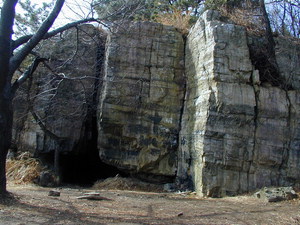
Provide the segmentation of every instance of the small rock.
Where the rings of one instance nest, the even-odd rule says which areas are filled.
[[[254,194],[254,196],[261,199],[266,200],[269,202],[276,202],[280,201],[291,200],[299,197],[292,187],[284,187],[270,188],[266,188],[266,187],[262,189]]]
[[[85,195],[77,197],[77,199],[81,199],[92,200],[113,200],[111,199],[97,195]]]
[[[101,194],[97,192],[87,192],[89,193],[84,193],[84,195],[91,196],[91,195],[94,196],[98,196]]]
[[[48,196],[60,197],[58,196],[60,196],[60,192],[59,191],[51,190],[50,190],[48,194]]]
[[[177,217],[178,215],[178,217],[183,216],[183,212],[179,212],[181,213],[178,213]]]
[[[164,191],[170,192],[174,192],[175,190],[175,184],[173,183],[166,183],[166,185],[165,183],[163,187]]]
[[[58,185],[59,181],[58,182],[58,177],[51,171],[42,171],[39,176],[37,182],[38,185],[45,187],[54,187]]]

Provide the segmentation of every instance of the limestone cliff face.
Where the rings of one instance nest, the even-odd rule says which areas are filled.
[[[55,37],[48,41],[43,42],[39,51],[44,57],[51,58],[47,63],[49,68],[41,64],[38,69],[30,80],[20,88],[15,100],[14,131],[14,139],[19,150],[30,151],[36,153],[48,153],[53,152],[57,149],[62,152],[80,151],[80,146],[84,141],[91,140],[92,133],[88,132],[91,126],[93,113],[96,118],[95,108],[97,91],[99,85],[100,67],[99,49],[103,48],[105,43],[105,38],[101,37],[101,33],[91,25],[85,25],[68,31],[60,37]]]
[[[52,152],[57,149],[62,152],[90,151],[89,143],[93,143],[94,151],[98,147],[100,157],[102,161],[123,171],[150,181],[173,182],[175,177],[179,189],[195,189],[199,195],[214,196],[234,195],[266,186],[300,185],[300,68],[300,46],[288,40],[277,38],[276,54],[282,85],[269,84],[262,76],[263,71],[254,69],[252,52],[260,38],[249,36],[243,27],[224,21],[216,11],[206,11],[192,29],[186,40],[172,27],[146,22],[131,23],[124,28],[109,35],[104,54],[103,41],[96,29],[89,27],[84,30],[74,31],[63,38],[47,44],[47,55],[51,55],[51,65],[59,70],[51,71],[40,66],[37,76],[22,87],[16,100],[15,123],[15,137],[17,148],[42,152]],[[101,62],[101,53],[106,56],[103,68]]]
[[[208,10],[199,20],[190,33],[187,40],[186,55],[187,94],[180,136],[180,142],[178,168],[178,180],[180,185],[193,185],[198,194],[212,196],[234,195],[266,186],[292,185],[300,181],[298,171],[300,165],[299,152],[299,110],[299,90],[287,91],[273,86],[264,87],[259,81],[259,71],[254,70],[250,59],[247,36],[244,28],[221,21],[218,13]],[[296,70],[293,75],[285,70],[287,56],[291,54],[288,49],[286,54],[276,51],[280,67],[284,72],[285,78],[299,79]],[[297,83],[292,82],[293,86],[297,87]],[[284,49],[282,45],[277,49]]]
[[[293,89],[299,90],[300,88],[300,66],[299,68],[300,62],[300,45],[295,43],[291,40],[284,38],[276,38],[276,57],[280,72],[280,73],[284,78],[285,82],[287,82],[288,86],[292,88]]]
[[[126,171],[140,176],[149,180],[159,180],[173,177],[176,175],[178,140],[180,125],[180,117],[183,101],[185,83],[184,78],[184,42],[181,34],[173,28],[159,24],[145,22],[143,23],[133,23],[111,35],[107,46],[104,85],[100,97],[100,102],[98,111],[99,119],[99,130],[98,145],[101,159],[105,162]]]

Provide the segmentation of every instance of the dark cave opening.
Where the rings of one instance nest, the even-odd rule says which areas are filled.
[[[94,151],[93,150],[93,154],[77,154],[79,155],[71,154],[62,154],[60,157],[60,170],[61,180],[63,184],[71,184],[83,186],[90,186],[94,184],[98,180],[116,176],[118,174],[124,174],[116,168],[112,166],[106,164],[101,161],[98,155],[98,150]]]
[[[60,154],[59,159],[59,173],[61,185],[76,185],[84,187],[89,187],[93,185],[97,180],[105,179],[110,177],[114,177],[119,174],[123,177],[127,177],[128,176],[125,172],[121,171],[115,167],[102,162],[98,154],[98,150],[94,148],[94,150],[87,153],[86,151],[82,153],[76,154],[72,152],[64,152]],[[54,154],[52,151],[51,153],[41,154],[38,157],[43,163],[47,167],[54,172]]]
[[[106,36],[101,36],[101,41],[98,42],[97,57],[95,72],[95,77],[99,78],[101,79],[95,79],[94,90],[91,94],[87,102],[87,111],[80,141],[73,148],[71,152],[61,153],[59,157],[59,167],[61,180],[63,184],[72,184],[84,186],[91,186],[98,180],[113,177],[119,174],[124,176],[125,174],[115,167],[106,164],[101,161],[97,147],[98,132],[97,123],[97,108],[99,95],[99,91],[101,91],[102,84],[103,70],[105,55],[105,50]]]

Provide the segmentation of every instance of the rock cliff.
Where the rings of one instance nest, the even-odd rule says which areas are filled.
[[[169,179],[176,176],[178,142],[185,84],[184,75],[184,41],[181,34],[173,28],[154,23],[143,22],[129,24],[126,30],[121,29],[117,32],[110,35],[106,53],[106,59],[104,83],[100,98],[99,113],[99,128],[98,145],[101,159],[105,162],[147,180],[158,181]]]
[[[299,91],[284,89],[260,82],[260,71],[255,70],[251,62],[248,45],[250,40],[244,28],[236,25],[221,21],[221,16],[217,12],[207,11],[198,21],[191,31],[187,39],[186,54],[187,95],[183,117],[179,151],[178,168],[178,181],[180,185],[192,185],[199,195],[217,196],[233,195],[254,190],[266,186],[284,186],[299,183],[299,173],[297,173],[300,164],[299,153]],[[289,58],[293,58],[293,63],[299,63],[299,55],[295,55],[294,48],[300,48],[296,46],[287,48],[287,42],[279,39],[277,43],[277,59],[286,83],[290,82],[290,86],[297,87],[297,79],[299,79],[299,71],[294,67],[292,71],[287,64]]]
[[[45,156],[51,165],[54,161],[54,153],[56,150],[60,154],[78,154],[84,151],[91,151],[91,143],[97,139],[96,116],[97,95],[98,89],[101,84],[103,57],[106,39],[105,35],[91,25],[83,25],[76,29],[72,29],[62,35],[43,42],[36,51],[40,53],[42,57],[50,58],[46,65],[40,64],[33,77],[19,89],[14,104],[15,108],[14,121],[14,140],[18,149],[22,151],[30,151],[34,153],[38,156]],[[96,130],[93,134],[93,129]]]
[[[279,83],[273,83],[263,78],[265,70],[255,64],[253,49],[259,48],[260,38],[247,34],[245,28],[225,20],[216,11],[207,11],[200,18],[185,39],[175,28],[154,23],[146,22],[129,23],[125,28],[109,34],[104,53],[103,42],[94,29],[89,29],[78,46],[65,45],[63,40],[56,41],[49,46],[56,52],[52,54],[54,66],[60,65],[60,69],[50,76],[45,76],[47,70],[41,68],[32,82],[23,87],[22,91],[31,90],[17,96],[25,101],[34,100],[29,106],[18,104],[16,108],[15,137],[17,147],[34,149],[39,152],[55,151],[58,147],[62,151],[89,151],[91,145],[81,144],[92,142],[102,161],[128,174],[153,182],[176,182],[178,188],[196,190],[199,195],[218,197],[226,195],[234,195],[254,190],[266,186],[300,185],[300,114],[300,70],[297,66],[300,62],[300,46],[287,39],[276,38],[276,57],[280,72]],[[62,79],[63,74],[72,74],[76,79],[82,75],[95,78],[74,83],[73,79]],[[63,142],[57,142],[39,123],[39,117],[41,122]],[[99,64],[99,48],[105,57],[104,65]],[[74,32],[68,39],[70,45],[77,38]],[[22,118],[23,110],[36,112]],[[75,50],[78,56],[68,60]],[[101,173],[105,171],[93,171],[93,173]]]

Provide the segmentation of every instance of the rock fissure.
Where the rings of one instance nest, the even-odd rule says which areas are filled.
[[[294,128],[292,118],[292,103],[289,95],[289,91],[286,89],[284,89],[285,91],[288,107],[287,127],[288,128],[286,132],[287,132],[287,140],[284,147],[282,161],[279,167],[280,173],[282,173],[282,169],[283,170],[288,168],[288,161],[290,157],[289,152],[290,154],[292,138],[295,136],[294,132]],[[282,174],[280,175],[284,177],[284,174]],[[277,182],[280,183],[282,182]]]
[[[258,85],[254,83],[253,74],[252,72],[252,85],[254,93],[255,101],[254,111],[253,122],[254,126],[253,139],[253,146],[251,154],[250,164],[249,168],[247,172],[247,179],[248,191],[252,190],[251,189],[251,187],[249,187],[250,182],[252,182],[249,179],[249,174],[254,174],[255,170],[255,165],[257,160],[257,156],[256,149],[257,145],[256,141],[258,136],[257,131],[258,133],[259,114],[259,96],[260,90]]]
[[[183,118],[186,106],[187,94],[187,79],[185,71],[184,70],[183,78],[184,76],[183,83],[184,83],[182,89],[183,87],[183,96],[181,104],[179,119],[178,126],[178,134],[177,138],[178,148],[179,150],[181,144],[185,144],[183,140],[181,140],[181,138],[180,134],[182,131],[183,122]],[[182,190],[190,187],[187,186],[183,187],[182,188],[181,182],[178,178],[178,170],[180,158],[181,157],[180,153],[177,153],[176,172],[176,178],[175,182],[178,189]],[[186,41],[187,41],[185,36],[183,36],[184,44],[184,53],[183,55],[184,65],[186,65],[186,61],[185,63],[186,57],[186,47],[187,49],[186,43],[187,45]],[[188,164],[190,166],[191,166],[189,162]]]

